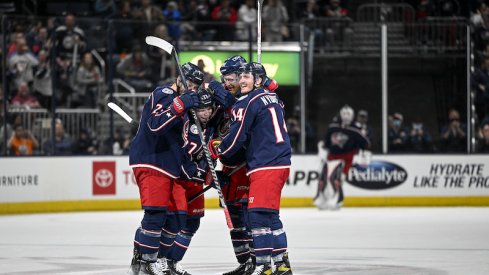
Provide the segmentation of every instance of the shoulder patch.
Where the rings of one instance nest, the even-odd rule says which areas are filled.
[[[197,126],[194,124],[193,123],[190,127],[190,132],[194,134],[198,135],[199,132]]]
[[[168,88],[163,88],[161,91],[166,94],[173,94],[174,92],[172,89]]]

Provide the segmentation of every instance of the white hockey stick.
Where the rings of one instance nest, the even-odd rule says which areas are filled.
[[[132,123],[133,121],[133,120],[121,107],[116,104],[112,102],[108,102],[107,105],[108,107],[118,114],[125,120],[129,123]]]
[[[231,220],[227,206],[225,202],[221,187],[215,170],[211,155],[204,137],[202,128],[197,116],[195,110],[191,109],[190,112],[194,120],[194,122],[197,127],[200,139],[203,146],[204,151],[209,168],[216,186],[216,189],[218,193],[220,202],[224,210],[227,225],[229,229],[233,229],[234,227]],[[173,45],[162,39],[152,36],[147,36],[145,40],[148,45],[154,46],[164,50],[170,55],[174,52],[174,56],[178,70],[180,78],[184,86],[186,93],[188,90],[186,79],[181,69],[179,58],[176,50]]]

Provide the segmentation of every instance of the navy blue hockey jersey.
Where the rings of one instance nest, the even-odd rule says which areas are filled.
[[[154,90],[145,103],[141,116],[138,130],[132,142],[129,157],[130,167],[145,167],[157,170],[167,175],[172,178],[179,178],[181,171],[181,166],[184,156],[184,151],[182,147],[184,143],[182,136],[184,117],[174,115],[170,112],[169,108],[174,98],[178,96],[177,92],[172,89],[171,86],[165,85]]]
[[[266,92],[262,89],[255,89],[249,93],[240,97],[233,107],[230,127],[228,135],[223,139],[221,144],[218,149],[222,158],[229,158],[239,153],[242,148],[246,149],[246,157],[248,174],[261,170],[285,168],[289,167],[291,163],[291,149],[290,142],[285,123],[283,106],[275,93]]]
[[[367,137],[362,133],[362,129],[358,127],[353,123],[343,128],[339,122],[335,122],[330,124],[327,130],[324,140],[325,147],[333,154],[342,154],[357,151],[360,149],[366,149],[369,147],[370,143]]]

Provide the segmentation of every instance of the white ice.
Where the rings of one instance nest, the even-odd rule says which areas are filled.
[[[322,212],[312,208],[294,209],[282,209],[281,215],[288,238],[291,264],[295,275],[316,274],[373,274],[377,275],[408,274],[461,274],[468,275],[489,274],[489,208],[461,207],[457,208],[346,208],[333,212]],[[134,232],[142,217],[142,211],[98,212],[0,216],[0,274],[123,274],[127,271],[132,254],[132,243]],[[199,230],[181,264],[194,275],[219,274],[234,268],[236,264],[222,210],[208,210]]]

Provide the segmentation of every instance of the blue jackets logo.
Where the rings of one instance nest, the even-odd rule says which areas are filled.
[[[398,165],[390,162],[380,161],[373,161],[367,166],[361,166],[356,164],[352,166],[348,173],[347,180],[349,183],[359,188],[376,190],[381,189],[388,189],[399,185],[406,181],[407,177],[407,173],[405,169]]]

